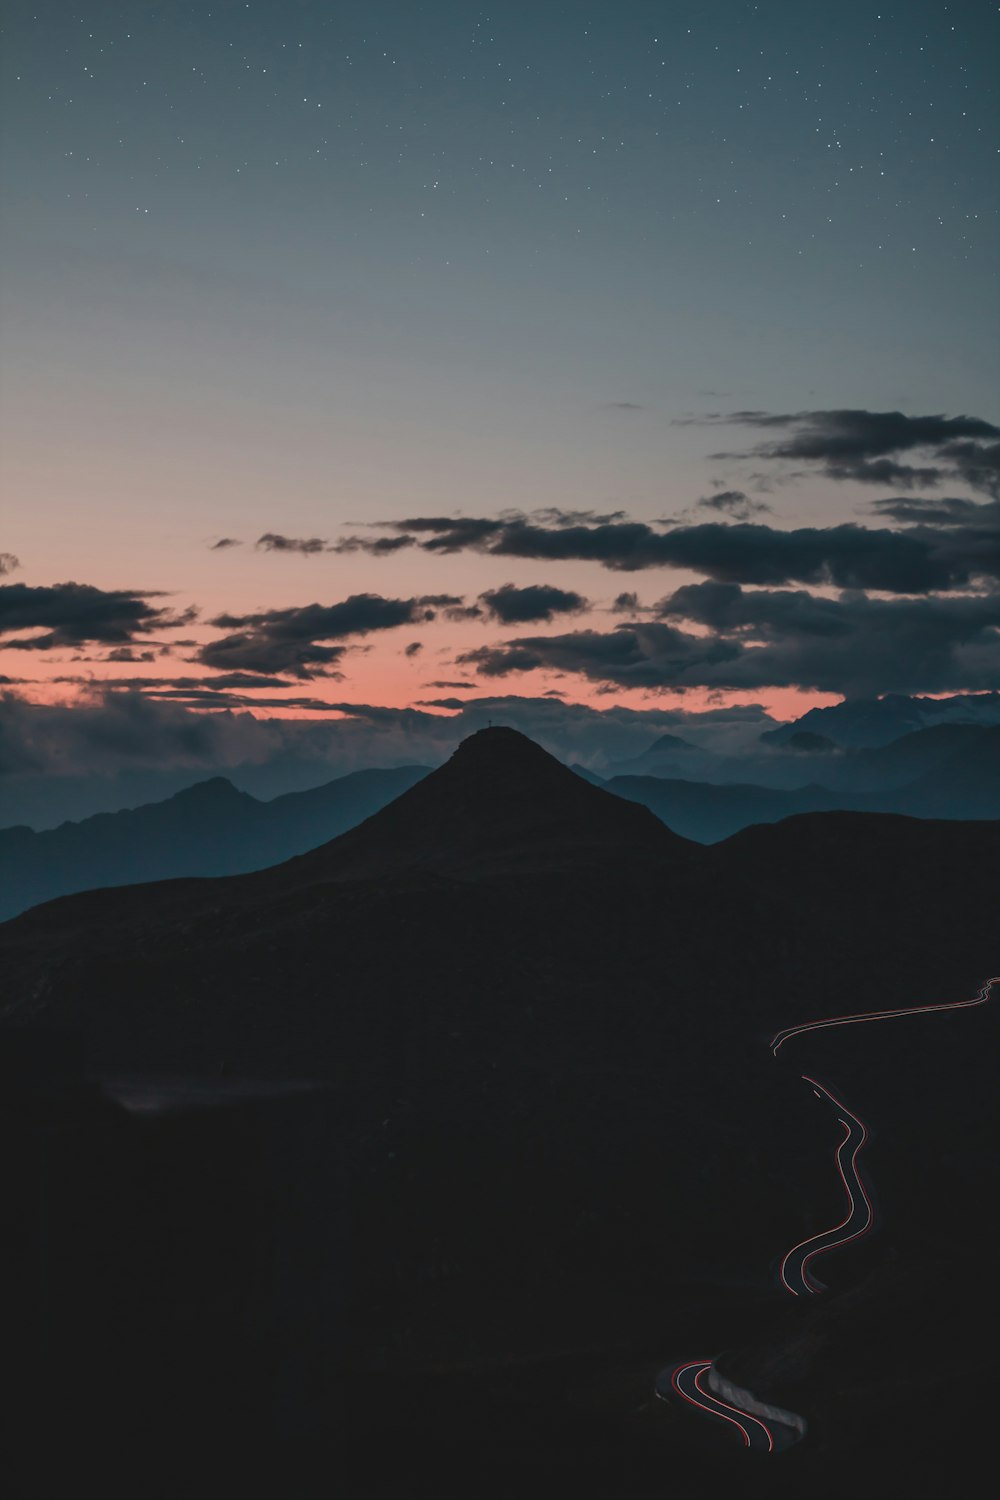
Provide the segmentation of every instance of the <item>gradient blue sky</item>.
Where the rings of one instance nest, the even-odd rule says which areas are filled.
[[[505,583],[555,585],[590,600],[570,628],[612,631],[607,605],[625,587],[649,602],[702,575],[676,568],[620,576],[592,563],[403,549],[394,555],[273,553],[253,546],[265,532],[333,542],[379,520],[550,507],[696,520],[698,498],[735,488],[773,508],[767,524],[780,528],[873,522],[865,507],[894,492],[768,461],[708,456],[752,449],[761,433],[689,421],[712,413],[858,410],[997,418],[1000,382],[997,201],[999,24],[995,3],[671,3],[372,3],[14,4],[3,26],[3,549],[21,560],[3,585],[42,589],[70,579],[103,590],[168,590],[171,609],[199,608],[198,622],[158,633],[146,671],[166,678],[206,671],[191,655],[220,631],[211,618],[335,603],[362,591],[397,598],[476,595]],[[454,657],[517,636],[490,618],[452,622],[440,616],[420,628],[355,638],[336,687],[313,678],[310,693],[382,703],[414,702],[432,678],[484,681]],[[58,676],[126,680],[135,667],[109,660],[108,639],[77,647],[0,651],[0,667],[29,697],[73,692]],[[532,673],[530,687],[592,698],[596,679],[549,667]],[[997,684],[989,666],[924,683],[930,692]],[[810,702],[837,696],[829,678],[800,684]],[[637,703],[649,687],[610,686]]]

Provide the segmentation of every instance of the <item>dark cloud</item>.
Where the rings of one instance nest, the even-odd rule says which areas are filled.
[[[267,709],[271,708],[290,709],[306,712],[330,712],[332,707],[327,700],[309,697],[290,697],[272,698],[256,695],[252,697],[233,692],[204,687],[180,688],[162,686],[145,689],[145,697],[155,701],[173,701],[194,707],[206,709]]]
[[[697,503],[697,508],[711,510],[728,514],[733,520],[742,521],[748,520],[753,516],[771,512],[772,507],[764,502],[752,498],[741,490],[727,489],[701,498]]]
[[[412,536],[402,535],[400,536],[369,538],[354,536],[345,538],[332,545],[329,550],[338,554],[348,554],[360,552],[377,557],[390,555],[400,550],[415,545],[415,540]]]
[[[448,607],[444,610],[445,617],[452,622],[466,622],[483,618],[483,611],[477,603],[470,605],[456,605]]]
[[[636,615],[642,611],[643,607],[640,603],[636,592],[621,592],[614,598],[611,608],[613,613]]]
[[[460,664],[472,666],[484,677],[499,677],[542,669],[580,675],[597,684],[646,689],[680,685],[685,673],[691,680],[683,685],[698,686],[708,664],[716,664],[739,655],[739,648],[724,641],[686,634],[664,624],[655,624],[617,627],[609,632],[589,630],[544,637],[525,637],[498,647],[482,647],[463,653],[457,659]]]
[[[138,636],[184,625],[195,617],[194,609],[175,613],[148,601],[166,596],[158,591],[106,591],[89,585],[68,582],[41,587],[13,584],[0,586],[0,635],[27,630],[43,630],[45,634],[4,640],[4,649],[47,650],[62,647],[74,647],[90,642],[126,646]]]
[[[982,445],[971,442],[951,442],[940,448],[940,454],[952,467],[952,472],[971,488],[1000,497],[1000,442]],[[998,429],[994,428],[994,434],[1000,436]]]
[[[227,743],[232,743],[231,724],[223,719],[196,715],[150,702],[143,694],[133,691],[114,691],[98,688],[91,699],[71,706],[30,703],[11,692],[0,694],[0,775],[31,771],[63,776],[91,773],[104,777],[126,767],[146,765],[203,765],[227,755]]]
[[[592,561],[617,572],[669,567],[686,569],[716,580],[771,586],[795,583],[907,593],[966,587],[977,578],[998,576],[992,554],[978,539],[964,547],[963,536],[870,528],[851,523],[834,527],[785,530],[762,524],[709,522],[678,526],[663,534],[646,523],[630,521],[543,525],[536,519],[516,516],[498,519],[419,517],[389,525],[404,527],[427,539],[419,543],[424,550],[444,552],[479,551],[498,556],[554,561]]]
[[[532,585],[521,587],[508,583],[479,595],[479,600],[486,614],[504,624],[529,623],[552,620],[558,614],[577,613],[588,607],[588,601],[578,593],[561,589],[548,585]]]
[[[293,684],[279,677],[247,672],[234,672],[201,676],[131,676],[115,679],[105,684],[109,691],[132,689],[148,693],[172,691],[181,694],[196,690],[227,691],[243,691],[263,689],[288,691]],[[52,679],[58,683],[69,683],[93,688],[93,680],[78,676],[62,675]]]
[[[242,542],[238,539],[227,537],[223,537],[211,544],[210,550],[222,550],[231,548],[241,546]]]
[[[327,541],[319,538],[294,538],[271,532],[267,532],[260,536],[255,543],[255,549],[276,552],[290,552],[306,555],[321,553],[327,550]]]
[[[933,527],[950,527],[967,526],[977,529],[1000,529],[1000,501],[979,502],[965,497],[943,497],[932,499],[905,497],[890,497],[872,502],[869,508],[876,515],[890,519],[904,525],[919,525]]]
[[[485,695],[453,699],[443,708],[380,709],[352,703],[329,704],[301,698],[303,718],[267,717],[226,697],[194,699],[190,708],[177,698],[151,698],[139,691],[102,688],[71,706],[32,703],[10,691],[0,694],[0,823],[37,821],[40,825],[135,803],[136,785],[146,788],[143,800],[155,800],[206,774],[230,774],[238,784],[268,796],[372,766],[440,763],[464,737],[494,721],[522,730],[561,758],[582,761],[600,771],[610,762],[639,755],[664,731],[674,731],[699,744],[726,751],[754,745],[760,732],[776,725],[759,705],[693,714],[659,706],[633,710],[613,703],[604,709],[545,697]],[[223,693],[206,681],[202,691]],[[282,697],[275,705],[292,706]]]
[[[235,672],[215,675],[207,678],[184,680],[190,684],[197,682],[202,685],[210,685],[220,690],[287,689],[289,684],[277,676],[267,674],[248,672]]]
[[[19,568],[20,564],[18,557],[11,553],[7,552],[0,552],[0,576],[4,576]]]
[[[909,417],[898,411],[876,412],[863,409],[836,409],[777,414],[750,410],[702,419],[785,433],[781,437],[758,444],[748,453],[725,453],[712,456],[726,459],[752,457],[816,467],[829,478],[872,484],[933,486],[958,478],[971,487],[992,494],[1000,493],[1000,427],[981,419],[962,415],[950,418],[940,414]],[[908,460],[923,455],[923,461],[916,464]]]
[[[704,627],[731,640],[778,643],[793,636],[849,639],[856,624],[859,608],[870,603],[862,596],[842,596],[836,600],[804,591],[746,590],[735,584],[704,583],[681,587],[659,602],[655,610],[659,619],[680,620]],[[850,607],[844,608],[849,597]]]
[[[558,532],[613,526],[624,518],[625,511],[598,513],[591,510],[569,510],[557,507],[544,507],[527,515],[518,511],[508,511],[495,518],[469,517],[416,517],[380,524],[407,537],[410,544],[417,542],[427,551],[449,553],[467,550],[493,550],[503,552],[502,539],[519,525],[544,532],[550,530]]]
[[[610,632],[582,631],[545,637],[528,637],[464,653],[457,659],[489,678],[540,670],[574,674],[605,687],[679,689],[706,687],[731,690],[799,687],[854,696],[887,693],[980,691],[1000,681],[1000,593],[955,597],[882,600],[848,592],[835,599],[820,598],[804,591],[744,590],[733,584],[706,583],[682,587],[658,605],[660,620],[618,626]],[[685,621],[702,629],[701,635],[680,629],[672,620]]]
[[[422,642],[414,641],[407,645],[403,654],[410,658],[415,657],[422,652],[423,648]]]
[[[418,700],[417,706],[450,710],[459,710],[470,700],[451,697],[426,700]],[[450,684],[427,684],[431,686],[446,687]]]
[[[500,519],[461,517],[417,517],[398,522],[383,523],[405,535],[411,544],[422,535],[430,538],[420,544],[425,550],[450,553],[471,549],[480,549],[486,541],[503,531],[506,523]]]
[[[150,662],[156,660],[156,652],[147,650],[138,652],[131,647],[118,647],[108,653],[103,659],[109,662],[127,663],[138,662]]]
[[[609,512],[598,512],[591,509],[571,509],[555,506],[535,508],[527,518],[542,526],[563,527],[591,525],[607,525],[626,519],[626,512],[621,509]],[[501,514],[501,519],[505,521],[523,520],[526,516],[520,510],[509,510]]]
[[[936,501],[902,497],[898,500],[886,499],[874,502],[872,508],[878,515],[886,515],[907,528],[906,534],[934,550],[939,557],[951,560],[956,568],[965,568],[970,577],[1000,578],[1000,499],[983,502],[957,497],[945,497]]]
[[[366,635],[370,633],[434,620],[438,608],[461,605],[461,599],[449,594],[407,599],[390,599],[374,594],[359,594],[327,607],[316,604],[238,616],[224,613],[210,623],[230,633],[201,647],[196,659],[211,668],[291,675],[295,677],[339,676],[337,669],[347,647],[322,643]]]

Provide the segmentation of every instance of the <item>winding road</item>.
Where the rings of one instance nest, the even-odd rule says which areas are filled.
[[[806,1075],[801,1077],[812,1086],[817,1098],[825,1098],[833,1104],[845,1133],[835,1151],[835,1163],[845,1190],[848,1206],[847,1216],[837,1225],[796,1245],[785,1254],[779,1266],[779,1279],[786,1290],[795,1296],[827,1290],[825,1286],[812,1276],[808,1268],[811,1261],[819,1255],[838,1248],[866,1234],[874,1223],[874,1209],[858,1169],[858,1157],[870,1134],[866,1125],[824,1086]]]
[[[722,1401],[707,1389],[704,1383],[713,1364],[710,1359],[687,1361],[663,1371],[669,1381],[668,1391],[661,1389],[661,1382],[657,1381],[656,1394],[662,1399],[667,1399],[670,1391],[708,1415],[726,1422],[741,1432],[745,1448],[772,1453],[776,1447],[774,1433],[760,1419]]]
[[[859,1013],[817,1020],[781,1030],[775,1034],[770,1043],[772,1055],[776,1056],[781,1047],[794,1036],[818,1030],[888,1019],[909,1017],[928,1013],[958,1010],[980,1006],[988,1001],[992,987],[1000,983],[1000,975],[985,981],[973,999],[959,1002],[944,1002],[927,1005],[892,1009],[870,1013]]]
[[[844,1132],[833,1156],[845,1192],[847,1213],[839,1223],[794,1245],[782,1258],[778,1273],[781,1286],[793,1296],[813,1295],[827,1290],[809,1269],[816,1258],[859,1239],[870,1231],[875,1221],[874,1208],[859,1169],[859,1158],[870,1134],[868,1127],[826,1086],[805,1074],[801,1075],[817,1098],[832,1105]],[[703,1358],[666,1366],[656,1381],[656,1395],[663,1399],[679,1398],[706,1415],[725,1421],[741,1432],[745,1448],[772,1453],[789,1445],[788,1440],[776,1444],[774,1431],[756,1416],[721,1400],[706,1387],[713,1361]],[[977,1007],[988,1003],[993,986],[1000,985],[1000,975],[985,980],[973,999],[825,1018],[782,1029],[770,1040],[771,1052],[775,1057],[787,1041],[804,1033],[844,1026]]]

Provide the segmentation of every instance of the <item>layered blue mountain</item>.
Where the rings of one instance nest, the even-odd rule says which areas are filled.
[[[803,731],[822,735],[845,747],[863,748],[884,745],[915,731],[940,725],[973,724],[1000,725],[1000,691],[942,698],[913,697],[893,693],[877,699],[849,699],[836,705],[812,709],[795,721],[763,734],[762,741],[777,745],[785,744],[795,734]]]
[[[842,811],[893,813],[917,818],[1000,819],[1000,726],[941,725],[909,734],[879,748],[853,751],[808,744],[800,749],[814,778],[805,785],[787,788],[723,781],[698,781],[671,774],[615,775],[601,783],[625,799],[642,803],[678,833],[703,843],[713,843],[755,823],[772,823],[799,813]],[[796,748],[792,739],[785,746]]]
[[[643,804],[673,831],[700,843],[714,843],[752,824],[775,822],[799,813],[840,810],[895,813],[920,818],[1000,819],[1000,727],[943,724],[909,734],[876,749],[846,750],[804,730],[749,763],[714,757],[671,735],[660,737],[642,757],[618,766],[609,778],[575,767],[581,777],[627,801]],[[359,824],[428,774],[426,766],[360,771],[318,787],[262,802],[219,776],[183,790],[167,800],[38,832],[23,826],[0,829],[0,921],[59,895],[91,889],[188,876],[220,876],[264,869],[324,843]],[[803,776],[803,785],[774,785],[752,779],[775,769],[786,780],[791,769]],[[495,790],[498,817],[508,816],[507,792],[501,778]]]
[[[308,791],[289,793],[264,803],[219,777],[199,783],[159,803],[93,817],[40,832],[22,826],[0,829],[0,921],[54,897],[78,891],[180,877],[236,874],[267,867],[330,840],[376,812],[427,774],[426,766],[358,771]]]

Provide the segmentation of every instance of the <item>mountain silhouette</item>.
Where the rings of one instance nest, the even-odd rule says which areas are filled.
[[[265,803],[237,789],[225,777],[213,777],[181,791],[162,802],[93,817],[40,832],[22,826],[0,829],[0,921],[53,897],[87,889],[186,876],[220,876],[264,868],[331,839],[373,813],[428,773],[424,766],[359,771],[304,792],[288,793]]]
[[[685,844],[647,810],[586,782],[518,730],[496,726],[479,731],[463,741],[448,761],[382,810],[333,844],[289,864],[288,872],[298,878],[375,878],[407,868],[464,878],[529,869],[534,874],[569,868],[602,867],[609,861],[664,861]]]
[[[831,1031],[777,1067],[766,1044],[774,1030],[818,1017],[967,997],[996,966],[996,882],[1000,825],[845,812],[811,813],[751,828],[707,849],[672,833],[647,810],[593,786],[515,731],[493,727],[466,740],[447,763],[339,838],[267,870],[219,878],[181,879],[63,896],[0,926],[3,1026],[80,1048],[90,1078],[139,1099],[148,1075],[321,1082],[332,1105],[308,1139],[317,1183],[317,1222],[331,1202],[350,1224],[350,1383],[372,1429],[396,1431],[399,1388],[423,1371],[489,1369],[583,1350],[633,1348],[642,1371],[637,1406],[681,1327],[694,1348],[710,1337],[692,1317],[692,1288],[760,1275],[750,1301],[759,1327],[771,1312],[765,1271],[772,1258],[839,1210],[830,1155],[836,1141],[798,1073],[822,1070],[837,1047],[834,1078],[880,1133],[873,1168],[892,1241],[962,1267],[992,1208],[992,1140],[975,1125],[992,1084],[998,1011],[992,1006],[929,1026],[865,1027],[865,1044]],[[834,1292],[876,1265],[885,1241],[870,1236],[829,1273]],[[710,1340],[755,1349],[752,1327],[734,1329],[717,1301]],[[167,1235],[147,1293],[155,1300],[170,1267]],[[190,1173],[198,1172],[199,1126],[190,1125]],[[246,1273],[260,1277],[270,1252],[265,1245]]]
[[[995,725],[1000,723],[1000,692],[983,692],[939,699],[890,694],[878,699],[850,699],[831,706],[811,709],[798,719],[761,735],[763,741],[781,745],[798,732],[816,732],[845,747],[870,748],[888,744],[906,734],[938,725]]]
[[[0,921],[61,894],[187,876],[220,876],[264,869],[317,847],[356,826],[431,774],[423,766],[359,771],[317,787],[261,802],[219,776],[195,784],[167,800],[38,832],[19,826],[0,829]],[[566,859],[600,861],[616,846],[666,850],[662,837],[599,800],[585,799],[560,765],[516,731],[497,727],[465,742],[443,782],[433,781],[425,799],[403,805],[359,843],[346,845],[337,855],[345,874],[376,873],[389,863],[468,870],[505,859],[511,866],[545,857],[553,868]],[[646,774],[618,774],[608,780],[576,765],[575,779],[647,808],[670,829],[689,840],[712,844],[756,822],[775,822],[798,813],[839,810],[902,813],[916,818],[1000,818],[1000,727],[948,724],[914,732],[881,748],[804,757],[823,780],[789,788],[726,779],[701,781],[677,775],[670,744],[654,755]]]
[[[601,783],[614,794],[645,805],[672,829],[687,838],[711,844],[756,823],[772,823],[800,813],[843,811],[903,814],[910,817],[932,819],[994,819],[1000,817],[1000,726],[941,725],[909,734],[885,746],[870,750],[836,751],[834,747],[810,757],[809,764],[822,780],[788,789],[733,781],[713,782],[654,775],[617,775]],[[795,736],[786,745],[794,749]]]
[[[1000,846],[1000,822],[942,822],[860,812],[809,812],[750,828],[708,849],[671,831],[648,810],[585,781],[520,733],[496,726],[467,738],[447,762],[352,830],[286,862],[254,873],[212,879],[181,879],[62,897],[0,927],[5,1012],[90,1032],[94,1051],[147,1061],[165,1052],[184,1066],[240,1065],[295,1073],[345,1065],[337,1039],[348,1014],[358,1036],[370,1025],[362,997],[379,992],[394,1013],[403,995],[423,995],[430,1010],[465,1005],[473,975],[483,998],[483,1025],[506,1013],[505,994],[545,980],[545,1007],[559,1013],[587,998],[602,1013],[643,1015],[655,1032],[670,992],[699,994],[683,1011],[684,1026],[732,999],[729,974],[739,960],[741,993],[766,997],[769,1025],[795,1020],[801,976],[808,974],[813,1006],[841,1004],[841,990],[878,992],[949,980],[958,953],[974,972],[991,961],[995,924],[985,871]],[[840,952],[836,932],[850,921],[853,949]],[[796,983],[774,986],[778,959]],[[933,927],[939,938],[927,954],[923,935]],[[833,952],[818,969],[814,954]]]
[[[836,742],[826,736],[805,730],[798,730],[782,742],[791,750],[806,754],[825,754],[838,749]]]
[[[669,733],[660,736],[640,755],[627,760],[614,762],[612,769],[615,774],[656,774],[658,766],[675,764],[673,757],[679,756],[682,761],[701,754],[696,745],[680,736]]]

